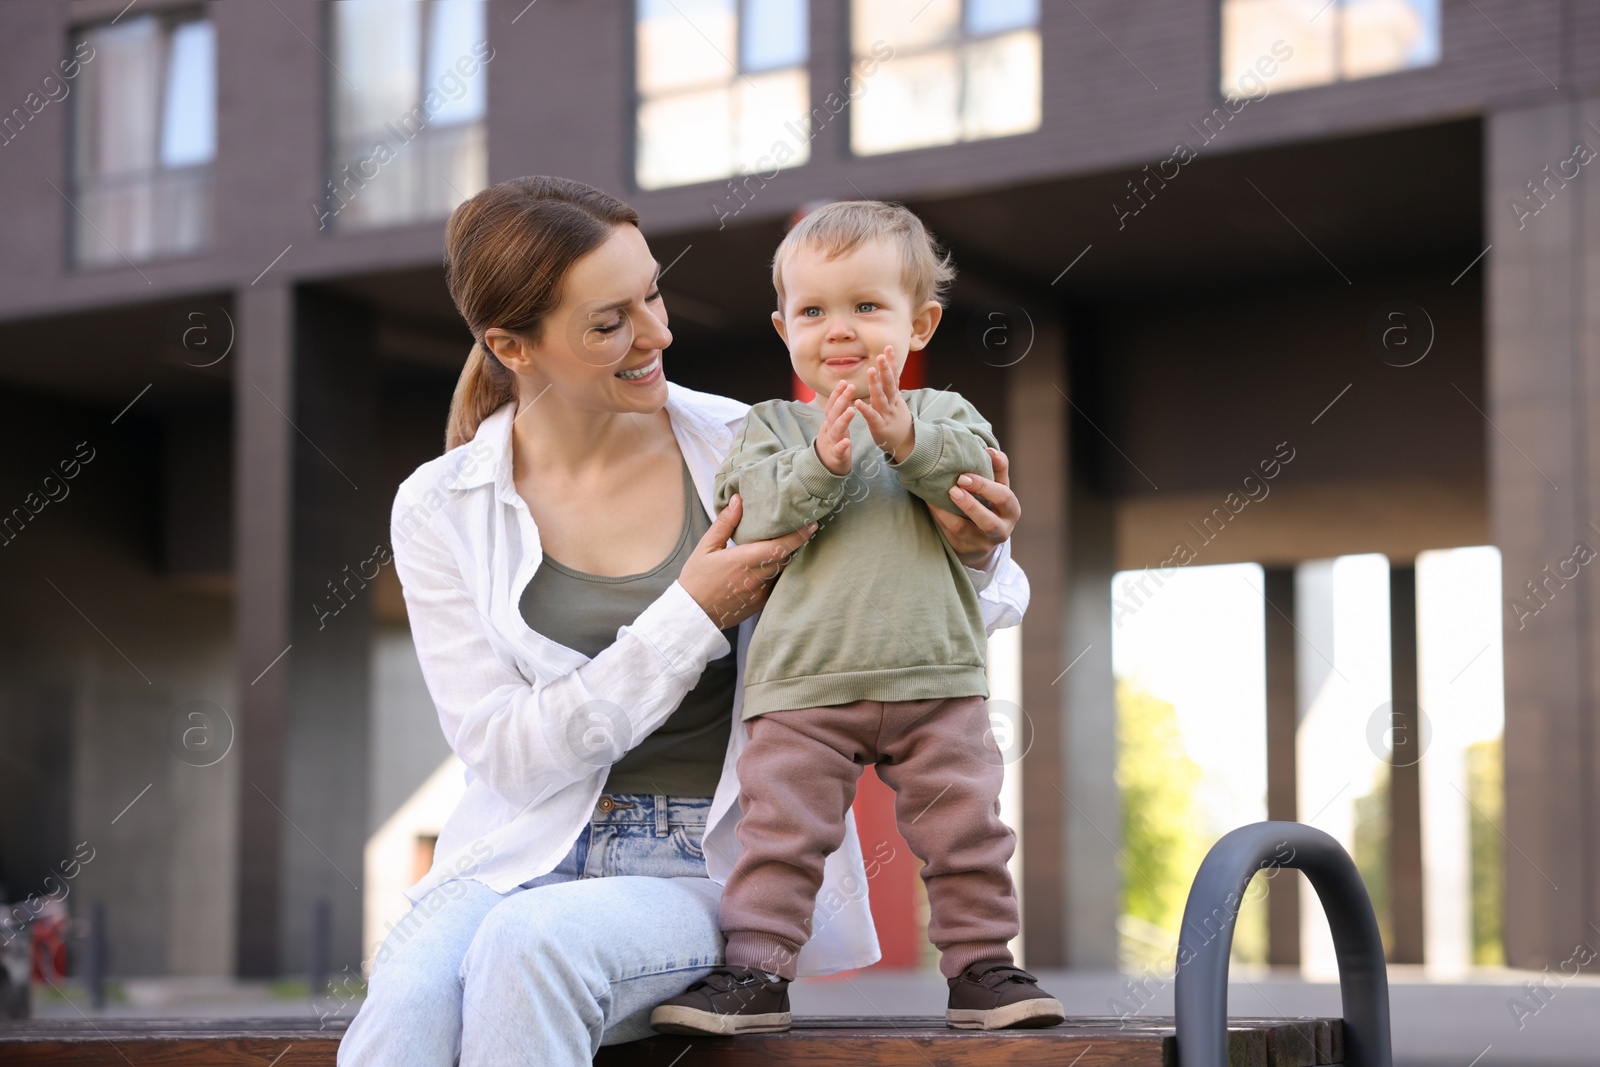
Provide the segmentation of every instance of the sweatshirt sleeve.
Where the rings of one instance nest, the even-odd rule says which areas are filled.
[[[714,507],[719,513],[735,493],[740,494],[744,511],[732,538],[738,545],[785,535],[814,520],[821,521],[844,504],[850,475],[834,475],[823,464],[809,440],[790,445],[764,417],[770,410],[758,405],[751,409],[723,464],[714,478]]]
[[[949,497],[949,491],[962,473],[973,473],[993,479],[992,461],[985,447],[1000,447],[988,422],[960,395],[948,390],[914,390],[906,395],[912,412],[914,431],[913,449],[903,462],[886,464],[899,478],[907,490],[932,505],[957,515],[965,514]]]

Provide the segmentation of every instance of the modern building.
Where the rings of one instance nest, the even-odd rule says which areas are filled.
[[[1392,959],[1425,959],[1424,754],[1406,760],[1419,643],[1413,561],[1425,549],[1496,545],[1504,579],[1504,952],[1514,966],[1556,966],[1600,924],[1600,691],[1594,479],[1600,464],[1600,305],[1588,284],[1600,243],[1600,189],[1586,169],[1600,148],[1600,9],[1538,0],[723,0],[393,0],[328,4],[305,0],[41,0],[0,5],[0,563],[0,838],[7,892],[105,901],[113,972],[303,974],[324,901],[334,972],[364,960],[364,851],[449,755],[414,657],[386,543],[394,487],[442,447],[446,406],[470,341],[441,281],[442,219],[487,183],[529,174],[565,174],[621,195],[638,209],[664,273],[672,380],[751,401],[790,393],[791,373],[770,323],[769,257],[794,210],[816,200],[862,196],[906,201],[949,246],[961,275],[920,373],[973,399],[1006,447],[1024,514],[1014,544],[1033,588],[1020,646],[1019,688],[1033,743],[1020,763],[1026,956],[1033,967],[1115,964],[1119,882],[1111,575],[1124,570],[1253,561],[1265,567],[1266,671],[1266,729],[1236,739],[1266,759],[1271,817],[1313,819],[1296,774],[1323,757],[1297,734],[1318,652],[1305,576],[1310,561],[1374,551],[1391,561],[1396,719],[1388,834]],[[1302,943],[1295,895],[1272,893],[1270,958],[1293,964]]]

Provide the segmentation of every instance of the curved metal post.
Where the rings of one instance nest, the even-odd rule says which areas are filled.
[[[1351,858],[1331,835],[1297,822],[1262,822],[1241,827],[1222,837],[1203,860],[1187,900],[1179,944],[1175,990],[1176,1035],[1179,1067],[1228,1067],[1227,1034],[1228,965],[1234,924],[1249,881],[1259,870],[1275,868],[1301,869],[1316,891],[1329,922],[1337,956],[1341,986],[1345,1067],[1392,1067],[1389,1001],[1384,951],[1369,896]]]

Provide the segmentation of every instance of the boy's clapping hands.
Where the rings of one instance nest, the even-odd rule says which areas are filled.
[[[896,463],[904,462],[914,447],[914,428],[911,414],[899,391],[892,363],[892,346],[887,346],[867,369],[870,400],[854,399],[855,386],[846,378],[838,382],[828,400],[822,429],[814,442],[817,453],[827,470],[839,477],[848,474],[852,466],[852,452],[849,430],[850,420],[859,407],[875,443]]]

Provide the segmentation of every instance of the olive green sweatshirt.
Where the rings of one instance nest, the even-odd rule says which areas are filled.
[[[836,476],[825,467],[812,444],[823,426],[823,413],[799,401],[773,400],[753,405],[714,482],[714,506],[719,512],[737,491],[744,510],[732,540],[740,544],[777,537],[816,519],[820,527],[786,565],[759,617],[746,654],[743,720],[773,711],[847,703],[863,699],[898,701],[989,695],[985,669],[986,638],[977,595],[962,564],[922,502],[962,515],[947,493],[960,473],[994,474],[987,446],[999,447],[990,426],[964,398],[948,390],[914,389],[901,392],[914,420],[913,450],[899,465],[876,445],[860,411],[851,418],[852,470]]]

